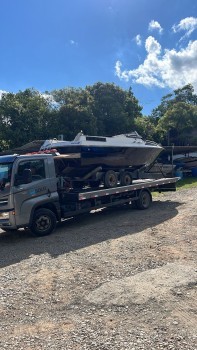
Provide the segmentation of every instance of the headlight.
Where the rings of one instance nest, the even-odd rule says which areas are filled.
[[[8,219],[9,217],[9,212],[1,212],[0,215],[0,219]]]

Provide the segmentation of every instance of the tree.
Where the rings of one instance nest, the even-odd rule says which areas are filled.
[[[24,92],[20,91],[15,94],[12,93],[4,94],[0,102],[0,124],[4,135],[4,139],[11,148],[22,145],[33,140],[41,138],[46,137],[47,133],[46,129],[48,125],[50,110],[49,103],[38,91],[31,89],[26,89]]]
[[[161,103],[157,108],[153,110],[151,116],[155,122],[157,133],[160,137],[160,141],[168,144],[172,143],[179,144],[184,144],[191,143],[196,138],[195,133],[195,128],[197,134],[196,116],[197,100],[197,96],[194,92],[194,88],[190,83],[181,88],[173,91],[173,93],[167,95],[162,98]],[[194,133],[194,137],[192,141],[192,133]],[[190,134],[190,140],[188,139]]]
[[[92,113],[90,108],[85,106],[84,107],[80,106],[76,107],[71,104],[67,104],[69,105],[62,106],[59,111],[58,115],[59,125],[59,133],[63,134],[65,139],[71,140],[81,131],[82,131],[86,134],[92,135],[96,134],[96,120]]]
[[[181,88],[173,91],[173,93],[168,94],[164,96],[161,100],[161,103],[157,108],[153,109],[151,116],[156,119],[159,119],[164,116],[165,113],[170,109],[177,103],[182,102],[193,106],[197,105],[197,95],[195,94],[194,93],[194,89],[192,85],[188,84]]]
[[[65,139],[73,139],[76,135],[76,134],[82,130],[86,134],[97,134],[97,125],[95,116],[93,115],[92,108],[93,101],[92,97],[89,92],[85,89],[66,88],[64,89],[51,91],[55,101],[59,104],[59,109],[57,115],[57,125],[56,130],[57,134],[63,134]]]
[[[176,143],[186,144],[191,143],[192,139],[191,137],[193,129],[197,128],[197,105],[191,105],[187,103],[183,102],[176,102],[172,107],[167,110],[163,117],[160,118],[157,128],[160,132],[163,139],[169,144],[171,138],[171,142]]]
[[[156,127],[154,123],[154,122],[151,117],[137,117],[135,120],[135,128],[138,133],[145,139],[154,140],[154,141],[159,137],[155,134],[157,133]]]
[[[59,90],[52,91],[52,94],[55,100],[59,105],[59,117],[61,121],[61,130],[65,137],[71,138],[75,134],[81,130],[85,133],[101,135],[108,135],[108,136],[131,131],[134,127],[134,119],[139,116],[141,116],[141,111],[142,107],[138,105],[138,101],[133,94],[131,88],[127,91],[125,91],[119,87],[109,83],[97,83],[92,86],[88,86],[84,89],[67,88]]]
[[[119,133],[123,133],[128,132],[133,130],[134,124],[134,119],[139,116],[141,116],[142,107],[138,105],[138,100],[134,96],[130,88],[128,92],[122,89],[114,84],[108,83],[103,83],[99,82],[91,86],[87,86],[85,90],[89,91],[93,99],[92,111],[97,121],[97,129],[99,135],[106,135],[111,136]]]

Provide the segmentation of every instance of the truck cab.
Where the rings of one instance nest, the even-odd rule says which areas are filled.
[[[17,229],[21,227],[30,227],[34,224],[35,214],[39,208],[52,211],[56,215],[55,222],[60,216],[59,199],[57,189],[57,178],[55,172],[54,160],[52,155],[46,154],[38,154],[34,155],[18,155],[0,156],[0,228],[6,231],[6,230]],[[47,216],[43,214],[42,219],[43,231],[46,229]]]

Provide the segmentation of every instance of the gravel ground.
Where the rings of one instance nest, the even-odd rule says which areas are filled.
[[[163,349],[192,350],[197,349],[197,297],[196,292],[197,270],[196,260],[197,206],[197,189],[189,189],[155,197],[151,207],[143,212],[129,207],[108,209],[62,223],[51,236],[43,238],[34,238],[26,231],[21,230],[16,233],[3,233],[0,229],[0,302],[1,326],[0,349],[24,350],[43,349],[118,350]]]

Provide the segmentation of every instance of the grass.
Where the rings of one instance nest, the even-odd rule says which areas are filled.
[[[195,187],[197,187],[197,177],[186,177],[188,178],[184,178],[180,180],[176,183],[177,190],[183,189],[187,189]]]

